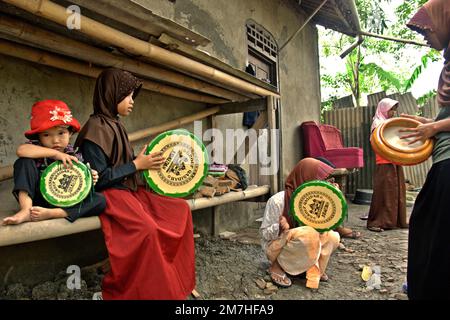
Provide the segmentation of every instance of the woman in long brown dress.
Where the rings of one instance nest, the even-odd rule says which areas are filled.
[[[404,175],[402,167],[387,160],[376,154],[376,166],[373,178],[373,194],[367,224],[367,229],[377,232],[383,231],[386,229],[407,228],[408,226],[406,219],[406,191]],[[399,103],[398,101],[388,98],[384,98],[378,104],[375,116],[374,115],[371,131],[375,130],[381,124],[388,119],[394,116]]]

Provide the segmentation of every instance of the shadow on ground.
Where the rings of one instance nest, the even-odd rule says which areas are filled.
[[[321,282],[319,289],[312,290],[305,287],[306,280],[299,277],[292,278],[294,284],[289,288],[279,289],[270,285],[263,289],[264,282],[270,283],[270,279],[265,271],[268,267],[268,262],[260,247],[258,234],[259,222],[255,222],[254,226],[241,231],[227,239],[202,235],[195,239],[197,284],[196,289],[199,295],[196,299],[227,299],[234,300],[248,299],[325,300],[329,299],[364,300],[395,300],[408,298],[402,292],[402,285],[406,279],[407,244],[408,230],[394,230],[377,233],[369,231],[365,228],[365,221],[358,218],[369,211],[368,205],[356,205],[349,202],[349,217],[344,225],[361,232],[364,236],[359,240],[346,239],[342,241],[347,250],[338,249],[331,257],[327,271],[329,282]],[[0,290],[0,299],[34,299],[38,300],[49,299],[54,300],[91,299],[94,293],[100,291],[101,282],[103,275],[99,266],[92,266],[81,269],[81,290],[71,290],[67,288],[67,273],[63,271],[56,275],[53,281],[48,281],[31,288],[18,284],[12,284]],[[361,278],[361,270],[364,265],[381,267],[381,276],[382,284],[380,290],[367,290],[364,282]]]

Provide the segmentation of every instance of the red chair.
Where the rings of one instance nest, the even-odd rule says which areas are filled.
[[[313,121],[309,121],[301,123],[301,128],[304,140],[304,153],[305,157],[322,157],[327,159],[333,163],[338,168],[360,168],[364,166],[363,153],[363,149],[355,147],[344,147],[340,130],[333,126],[322,124],[318,125]]]

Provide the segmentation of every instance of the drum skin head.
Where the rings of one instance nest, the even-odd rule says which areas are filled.
[[[164,132],[157,136],[148,146],[146,150],[146,154],[161,151],[163,156],[166,160],[160,170],[143,170],[144,177],[150,187],[156,192],[162,195],[173,197],[184,197],[196,191],[208,173],[208,167],[209,163],[206,149],[202,142],[194,135],[188,131],[183,129],[177,129]]]
[[[40,191],[46,201],[56,207],[71,207],[83,201],[88,195],[91,190],[93,182],[90,170],[87,166],[80,162],[72,162],[72,167],[65,168],[61,161],[55,161],[46,168],[42,174],[40,180]]]
[[[400,152],[413,153],[418,152],[424,149],[431,143],[430,140],[422,141],[417,141],[412,144],[408,143],[414,139],[410,138],[401,139],[400,137],[407,133],[400,132],[401,129],[410,128],[414,128],[421,124],[420,122],[412,119],[399,117],[401,118],[394,118],[390,119],[382,124],[380,128],[380,133],[383,143],[392,149]]]
[[[420,124],[418,121],[407,118],[394,118],[388,120],[378,127],[372,132],[370,142],[375,152],[385,159],[386,159],[397,165],[415,165],[425,161],[430,157],[432,152],[434,143],[432,139],[427,139],[426,141],[416,143],[408,147],[406,142],[401,141],[400,136],[407,134],[407,132],[401,133],[397,131],[403,128],[413,128]]]
[[[294,218],[301,226],[306,225],[315,229],[319,232],[323,232],[333,230],[342,224],[343,220],[347,215],[347,203],[344,196],[340,190],[330,183],[319,180],[314,180],[303,184],[296,189],[291,197],[290,212]]]

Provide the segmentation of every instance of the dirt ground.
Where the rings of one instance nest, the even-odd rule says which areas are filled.
[[[264,272],[268,267],[268,262],[261,249],[258,236],[259,222],[255,221],[255,225],[239,232],[227,239],[203,235],[195,239],[196,255],[197,291],[199,295],[195,299],[221,299],[240,300],[246,299],[307,300],[403,300],[408,298],[402,291],[402,285],[406,280],[408,230],[392,230],[379,233],[368,231],[365,227],[365,221],[358,218],[369,211],[369,206],[349,203],[349,219],[343,224],[363,233],[362,239],[343,239],[344,248],[340,248],[332,255],[327,270],[329,278],[328,282],[321,282],[318,290],[312,290],[305,287],[306,280],[299,277],[292,277],[293,286],[286,288],[277,288],[270,285],[270,277]],[[81,290],[68,290],[66,284],[68,275],[63,271],[56,275],[54,280],[45,282],[31,288],[18,284],[9,285],[0,292],[0,299],[91,299],[94,292],[100,291],[100,286],[103,273],[97,265],[81,269]],[[363,265],[381,267],[381,289],[368,290],[361,276]],[[266,288],[260,288],[257,283],[262,287],[266,281]],[[408,216],[412,209],[408,208]],[[188,299],[194,299],[193,295]]]
[[[403,300],[408,298],[402,291],[402,286],[406,281],[407,251],[407,243],[408,231],[403,229],[385,231],[380,233],[370,231],[365,228],[366,222],[358,218],[369,211],[369,206],[363,205],[356,205],[349,202],[349,219],[343,224],[363,233],[359,240],[347,239],[341,240],[346,249],[339,249],[332,255],[327,270],[328,282],[321,282],[318,290],[306,288],[306,279],[299,277],[292,277],[292,287],[272,290],[262,289],[255,283],[259,278],[270,283],[270,278],[265,271],[269,265],[267,260],[261,249],[257,233],[259,225],[255,222],[255,227],[240,231],[228,241],[216,238],[201,238],[196,240],[197,268],[197,290],[203,299],[275,299],[324,300],[331,299],[360,300]],[[365,264],[372,267],[378,265],[381,269],[381,289],[367,290],[366,283],[361,279],[362,268]],[[408,217],[412,208],[408,208]]]

